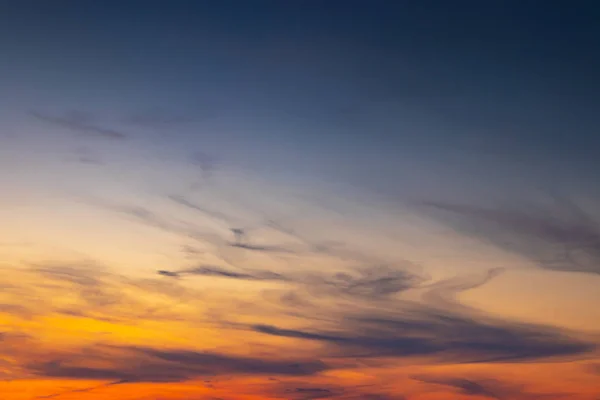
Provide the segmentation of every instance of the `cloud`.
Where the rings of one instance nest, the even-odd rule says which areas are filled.
[[[51,314],[56,314],[76,318],[89,318],[99,321],[112,323],[129,324],[133,321],[172,321],[185,319],[191,324],[199,319],[190,314],[202,299],[202,295],[180,286],[177,282],[158,279],[127,278],[96,263],[85,261],[77,262],[48,262],[14,271],[10,278],[14,281],[13,288],[4,291],[0,311],[22,319],[32,319]],[[188,311],[184,311],[179,305],[184,301],[188,304]]]
[[[263,281],[286,281],[287,279],[283,275],[273,272],[256,270],[248,272],[239,272],[229,271],[220,267],[216,266],[203,265],[194,268],[178,271],[177,272],[173,271],[162,270],[157,272],[161,275],[172,277],[179,277],[189,275],[226,278],[238,280]]]
[[[386,266],[361,267],[348,272],[341,272],[333,274],[333,276],[321,278],[321,284],[326,288],[352,297],[361,298],[376,298],[390,296],[416,287],[426,279],[403,268],[397,268]]]
[[[199,276],[251,281],[264,281],[279,282],[297,286],[316,296],[343,296],[353,300],[385,298],[416,287],[425,279],[404,269],[380,266],[362,268],[328,274],[313,272],[295,272],[286,274],[264,269],[245,269],[241,272],[232,271],[218,266],[202,265],[201,266],[178,271],[159,270],[158,274],[168,277],[179,278],[186,276]]]
[[[116,381],[120,383],[145,382],[180,382],[207,376],[224,375],[262,375],[305,376],[317,374],[328,369],[327,365],[319,361],[284,359],[276,360],[228,355],[211,352],[200,352],[188,350],[174,350],[145,347],[112,347],[83,349],[77,354],[86,355],[77,357],[57,356],[51,361],[32,362],[26,366],[29,371],[39,377],[83,380]]]
[[[228,246],[242,249],[252,251],[269,253],[298,254],[298,252],[292,249],[277,245],[262,245],[252,244],[247,242],[250,230],[254,230],[266,227],[273,229],[277,229],[270,222],[261,223],[255,226],[239,228],[234,226],[236,223],[235,218],[219,211],[210,209],[190,201],[183,196],[171,195],[167,197],[172,201],[191,210],[199,212],[203,215],[223,224],[228,227],[233,235],[235,240],[227,243]]]
[[[335,397],[336,393],[330,389],[314,387],[297,387],[293,388],[288,388],[284,390],[284,395],[292,399],[318,399]]]
[[[332,390],[322,388],[318,388],[311,387],[307,388],[299,388],[289,389],[285,391],[289,393],[291,392],[296,393],[308,394],[307,393],[313,398],[328,397],[332,396]]]
[[[189,238],[207,243],[217,244],[221,239],[214,235],[200,229],[195,225],[169,217],[165,217],[147,208],[140,206],[128,204],[117,203],[98,198],[88,196],[81,198],[85,203],[106,210],[127,216],[147,226],[167,232],[188,239]]]
[[[403,396],[398,394],[394,395],[373,392],[374,386],[381,390],[383,385],[366,384],[352,385],[344,385],[340,383],[312,382],[304,382],[286,379],[282,380],[271,378],[269,384],[261,388],[261,394],[272,396],[276,398],[284,398],[292,400],[327,399],[343,399],[348,400],[352,399],[371,400],[406,400]]]
[[[169,195],[168,198],[172,201],[191,210],[199,212],[206,216],[224,224],[229,225],[233,224],[233,218],[230,216],[224,213],[206,208],[198,204],[192,202],[182,196],[176,195]]]
[[[77,296],[85,305],[85,309],[113,306],[125,303],[125,298],[121,292],[109,282],[111,278],[111,274],[101,266],[88,262],[81,262],[76,265],[62,264],[52,264],[40,265],[33,268],[32,272],[42,279],[43,279],[47,286],[54,285],[55,289],[61,286],[68,285],[72,290],[72,294]]]
[[[322,342],[332,355],[350,357],[425,357],[457,363],[500,362],[517,362],[530,361],[556,357],[569,357],[585,355],[596,348],[592,343],[570,337],[556,329],[541,326],[522,324],[488,318],[477,319],[456,313],[429,308],[416,308],[383,315],[379,312],[371,311],[367,314],[357,314],[347,311],[340,323],[334,326],[334,330],[316,329],[307,330],[287,329],[269,325],[260,324],[249,327],[254,331],[267,335]]]
[[[192,165],[199,168],[200,172],[200,179],[193,183],[190,188],[191,191],[194,191],[200,188],[207,180],[211,178],[218,166],[221,160],[217,157],[213,155],[201,151],[197,151],[192,153],[190,157],[190,161]]]
[[[600,222],[582,210],[579,206],[567,200],[560,199],[555,201],[553,209],[516,207],[487,208],[480,206],[455,204],[439,202],[424,202],[420,204],[430,210],[439,212],[434,215],[462,233],[490,243],[503,249],[523,255],[536,262],[545,269],[600,274]]]
[[[104,165],[106,164],[99,155],[90,149],[86,148],[78,148],[73,150],[73,158],[70,160],[76,162],[83,164],[94,165]]]
[[[569,395],[556,393],[548,394],[539,394],[526,391],[522,385],[511,384],[495,379],[485,378],[487,379],[440,376],[424,375],[419,375],[411,377],[415,380],[425,383],[436,385],[449,387],[457,390],[459,393],[471,396],[478,396],[487,398],[500,400],[507,399],[511,400],[520,398],[537,399],[546,398],[553,399],[557,398],[570,397]]]
[[[164,270],[159,270],[158,273],[160,275],[171,277],[179,277],[180,275],[180,273],[172,271]]]
[[[230,243],[230,246],[247,250],[261,252],[278,253],[297,254],[294,250],[281,246],[275,245],[256,245],[244,243]]]
[[[127,138],[126,134],[120,131],[102,127],[92,124],[91,117],[79,111],[75,111],[61,116],[52,116],[41,113],[37,111],[31,111],[30,115],[41,121],[73,131],[91,136],[96,136],[111,139],[122,140]]]
[[[431,376],[414,376],[413,379],[426,383],[451,387],[459,390],[461,394],[480,396],[495,399],[503,399],[510,395],[514,396],[516,393],[520,393],[520,389],[511,388],[503,384],[496,380],[477,380],[451,377]]]
[[[477,310],[459,303],[457,296],[461,293],[470,290],[483,286],[491,280],[505,272],[505,268],[495,268],[488,271],[482,276],[459,276],[440,281],[428,286],[429,290],[424,294],[423,298],[428,305],[454,310],[461,310],[469,312],[474,312]]]
[[[40,399],[44,399],[55,398],[59,396],[76,393],[87,393],[99,389],[117,385],[128,383],[128,381],[122,380],[111,382],[104,384],[86,388],[76,389],[69,390],[51,394],[49,395],[37,396],[36,398]]]

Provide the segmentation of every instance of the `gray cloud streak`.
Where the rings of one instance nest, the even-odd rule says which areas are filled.
[[[88,363],[91,359],[79,357],[57,356],[51,361],[29,363],[25,368],[40,377],[82,380],[107,380],[121,383],[144,382],[179,382],[205,376],[240,374],[245,375],[261,375],[304,376],[316,374],[329,368],[324,362],[309,360],[273,360],[249,357],[232,356],[211,352],[200,352],[185,350],[173,350],[144,347],[110,347],[107,355],[102,348],[83,349],[82,353],[91,356],[96,355],[95,361],[103,360],[105,367],[92,366]]]
[[[96,136],[111,139],[122,140],[128,138],[125,133],[115,130],[94,125],[90,122],[88,118],[81,113],[73,113],[60,116],[52,116],[41,113],[37,111],[31,111],[30,115],[39,120],[47,123],[80,133],[92,136]]]
[[[436,202],[423,202],[421,206],[431,211],[436,211],[435,216],[462,233],[490,243],[503,249],[523,255],[539,264],[543,269],[600,274],[600,221],[589,215],[573,202],[560,198],[551,210],[545,210],[541,207],[535,208],[511,208],[507,207],[497,208]]]

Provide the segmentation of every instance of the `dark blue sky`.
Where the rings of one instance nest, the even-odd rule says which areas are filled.
[[[0,7],[0,46],[3,55],[0,67],[4,82],[1,104],[59,114],[75,109],[102,114],[133,114],[159,110],[194,120],[194,128],[170,126],[168,135],[156,136],[141,131],[142,138],[156,146],[187,150],[195,146],[264,170],[278,170],[344,180],[397,194],[437,179],[457,183],[469,173],[480,173],[484,181],[501,171],[510,182],[516,174],[566,174],[567,181],[594,170],[599,147],[600,57],[599,7],[592,1],[551,2],[531,1],[208,1],[52,1],[4,1]]]

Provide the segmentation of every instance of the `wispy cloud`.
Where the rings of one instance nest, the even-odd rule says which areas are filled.
[[[142,347],[114,347],[83,349],[79,354],[87,354],[88,357],[73,357],[57,355],[50,361],[28,363],[27,368],[36,376],[50,378],[65,378],[77,380],[101,380],[116,381],[120,383],[147,382],[179,382],[208,376],[231,375],[262,375],[303,376],[312,375],[328,369],[327,365],[319,361],[291,359],[269,359],[228,355],[211,352],[200,352],[188,350],[173,350]],[[98,366],[99,363],[105,366]]]
[[[316,296],[342,296],[352,299],[374,299],[388,297],[419,286],[426,279],[400,267],[389,267],[379,266],[358,268],[350,270],[329,273],[323,272],[291,272],[283,273],[261,269],[244,269],[240,271],[232,271],[219,266],[201,265],[197,267],[177,271],[161,270],[157,274],[169,277],[199,276],[252,281],[269,281],[285,283],[289,285],[293,285]]]
[[[431,306],[434,306],[442,309],[459,310],[470,312],[477,311],[473,308],[465,305],[459,302],[457,296],[463,292],[483,286],[491,280],[505,272],[505,268],[494,268],[481,275],[475,274],[467,276],[465,275],[455,277],[436,282],[430,285],[422,298]]]
[[[180,277],[188,275],[225,278],[239,280],[262,281],[260,280],[269,281],[287,281],[288,279],[282,275],[274,272],[257,270],[248,272],[241,272],[229,271],[223,268],[216,266],[203,265],[194,268],[177,271],[170,271],[162,270],[157,272],[161,275],[173,277]]]
[[[329,389],[324,388],[312,387],[298,387],[294,388],[289,388],[285,389],[284,394],[294,399],[313,399],[330,398],[336,396],[335,392]]]
[[[492,271],[480,279],[456,278],[437,284],[431,285],[427,303],[421,304],[404,301],[392,297],[352,296],[358,303],[336,305],[337,296],[331,293],[312,292],[314,302],[290,304],[291,307],[305,307],[304,314],[329,316],[328,322],[312,321],[307,316],[309,329],[293,329],[265,324],[255,324],[248,328],[267,335],[317,342],[323,344],[328,354],[347,357],[421,357],[458,363],[489,362],[519,362],[558,357],[580,357],[591,353],[596,347],[592,341],[576,338],[558,328],[512,321],[490,316],[478,310],[463,306],[456,300],[456,293],[482,285],[494,277],[497,271]],[[328,309],[323,309],[323,303],[313,296],[326,296],[329,300]]]
[[[384,392],[385,385],[363,384],[354,384],[350,383],[346,384],[329,382],[322,382],[318,381],[310,383],[295,378],[281,380],[277,378],[270,378],[268,384],[261,386],[262,393],[277,398],[284,398],[292,400],[329,399],[349,400],[353,399],[370,400],[405,400],[407,398],[400,394],[391,395]]]
[[[99,126],[92,123],[92,118],[88,115],[84,113],[76,111],[59,116],[48,115],[37,111],[31,111],[29,114],[38,120],[79,133],[87,135],[102,137],[110,139],[122,140],[127,138],[126,134],[120,131]]]
[[[507,399],[518,399],[522,398],[533,399],[549,399],[570,398],[570,394],[551,393],[547,394],[543,393],[532,393],[528,391],[521,385],[511,384],[495,379],[488,378],[484,379],[480,378],[469,378],[442,376],[425,375],[413,376],[413,379],[426,383],[454,389],[461,394],[472,396],[478,396],[487,398],[500,400]]]
[[[75,263],[65,263],[49,262],[16,271],[11,278],[15,282],[12,289],[4,291],[0,311],[19,318],[32,319],[49,315],[62,315],[77,318],[89,318],[100,321],[128,324],[132,321],[156,321],[165,320],[174,321],[185,317],[191,325],[194,319],[191,315],[172,311],[180,302],[185,301],[191,306],[202,297],[197,293],[190,297],[190,291],[173,281],[128,278],[112,271],[99,264],[87,261],[82,261]],[[45,301],[48,298],[54,298],[52,302]]]
[[[255,331],[269,335],[320,342],[326,345],[332,355],[351,357],[425,357],[457,363],[494,362],[521,362],[556,357],[575,357],[587,354],[596,348],[593,344],[570,337],[550,328],[499,321],[479,321],[456,315],[441,314],[431,310],[427,312],[423,310],[413,316],[400,314],[381,318],[365,315],[349,318],[335,331],[321,329],[303,330],[281,328],[269,325],[256,325],[251,328]]]
[[[79,163],[83,164],[94,165],[105,165],[105,163],[99,154],[88,148],[76,148],[73,152],[73,156],[70,161]]]
[[[236,226],[237,221],[231,216],[219,211],[210,209],[199,204],[192,202],[183,196],[170,195],[169,199],[189,209],[200,213],[204,216],[223,224],[228,227],[233,237],[234,241],[224,242],[225,246],[258,252],[289,254],[297,254],[296,250],[280,245],[267,245],[253,244],[248,241],[250,232],[262,228],[271,228],[268,222],[258,224],[248,227],[242,227]]]
[[[488,207],[438,202],[422,202],[422,207],[431,211],[438,211],[435,215],[462,233],[484,240],[501,248],[526,256],[544,268],[555,270],[592,273],[596,274],[600,273],[600,222],[572,201],[562,199],[554,202],[554,206],[550,209],[542,207]]]
[[[112,386],[128,383],[128,381],[124,380],[117,380],[119,381],[110,382],[105,384],[84,388],[68,390],[55,393],[49,395],[45,395],[36,397],[36,398],[41,399],[46,399],[55,398],[61,396],[77,393],[85,393]]]

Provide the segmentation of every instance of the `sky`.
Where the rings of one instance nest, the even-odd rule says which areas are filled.
[[[498,399],[600,399],[600,74],[600,9],[594,1],[289,0],[187,1],[0,0],[0,398],[8,400],[143,400],[360,399],[375,400]]]

